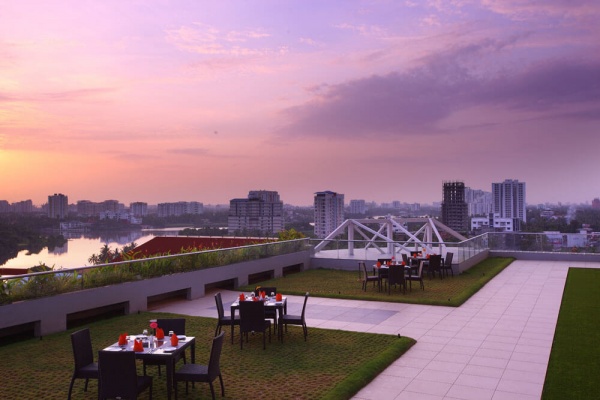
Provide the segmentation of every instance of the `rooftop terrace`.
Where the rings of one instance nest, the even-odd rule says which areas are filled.
[[[600,268],[600,262],[574,262],[517,260],[508,267],[459,308],[319,298],[311,297],[307,307],[307,324],[312,327],[408,336],[418,340],[413,347],[353,398],[358,400],[403,399],[541,399],[543,386],[568,268]],[[157,307],[153,310],[199,316],[215,317],[216,312],[213,299],[208,292],[206,297],[190,301],[175,301]],[[290,296],[289,313],[299,312],[302,299]],[[225,303],[233,301],[238,292],[222,291]]]

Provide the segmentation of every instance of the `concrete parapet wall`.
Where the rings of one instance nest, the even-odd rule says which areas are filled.
[[[269,273],[274,277],[282,277],[284,267],[299,265],[301,270],[308,269],[310,264],[310,251],[299,252],[191,272],[170,275],[154,278],[62,294],[0,306],[0,330],[28,324],[34,324],[34,332],[37,337],[66,330],[68,315],[108,306],[123,304],[127,314],[147,310],[149,297],[185,290],[187,299],[204,297],[206,285],[227,281],[233,281],[235,287],[247,285],[250,276],[254,274]]]

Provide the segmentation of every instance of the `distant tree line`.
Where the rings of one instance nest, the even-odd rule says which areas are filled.
[[[45,216],[34,215],[4,214],[0,219],[0,266],[12,258],[17,257],[19,251],[26,250],[33,254],[36,254],[46,247],[52,250],[55,246],[63,246],[66,240],[62,235],[55,233],[58,226],[58,222]]]

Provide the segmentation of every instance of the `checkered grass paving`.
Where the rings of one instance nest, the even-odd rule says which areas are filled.
[[[229,329],[225,328],[226,334],[221,361],[221,365],[227,399],[275,397],[282,399],[298,399],[349,398],[364,386],[414,344],[414,340],[395,336],[309,328],[308,341],[304,341],[301,328],[290,326],[283,343],[278,342],[274,334],[271,342],[263,351],[261,334],[255,334],[240,351],[238,333],[234,338],[234,345],[230,344]],[[2,380],[1,388],[2,398],[19,399],[66,399],[73,366],[70,333],[79,328],[37,339],[31,339],[0,346],[0,365]],[[138,333],[148,326],[148,320],[163,317],[179,317],[174,314],[144,312],[143,313],[100,320],[86,325],[91,330],[92,344],[95,352],[116,341],[121,332]],[[186,334],[196,337],[196,362],[207,364],[216,321],[210,318],[183,316],[187,319]],[[211,398],[208,384],[197,384],[185,395],[185,384],[179,383],[180,399],[194,399]],[[150,366],[147,373],[154,377],[154,399],[166,399],[165,368],[160,378],[156,367]],[[97,398],[97,381],[90,381],[88,392],[84,392],[84,380],[76,380],[72,400]],[[138,373],[143,373],[140,362]],[[147,393],[140,396],[147,399]],[[215,389],[219,390],[218,381]]]

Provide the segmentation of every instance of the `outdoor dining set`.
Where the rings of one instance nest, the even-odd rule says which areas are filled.
[[[361,276],[362,290],[366,291],[370,281],[380,292],[386,288],[390,295],[392,286],[400,288],[405,293],[408,285],[412,292],[412,282],[419,282],[420,289],[424,290],[425,286],[423,278],[425,273],[431,279],[437,276],[441,279],[450,274],[453,276],[452,264],[453,258],[453,252],[447,252],[443,258],[441,254],[425,254],[419,251],[411,251],[410,254],[402,253],[402,261],[397,261],[395,257],[387,258],[379,258],[373,266],[373,272],[369,273],[366,262],[359,262],[359,273]]]
[[[263,332],[263,349],[266,348],[265,334],[268,329],[270,343],[272,324],[281,343],[288,325],[298,325],[302,327],[305,342],[308,334],[305,316],[306,305],[309,293],[305,294],[301,315],[292,315],[287,313],[287,298],[276,292],[276,288],[258,288],[255,292],[248,295],[242,294],[231,304],[229,316],[225,316],[221,292],[215,295],[218,317],[217,325],[212,343],[208,365],[196,364],[196,337],[186,335],[186,318],[168,318],[151,320],[149,324],[150,330],[144,329],[142,333],[137,335],[119,334],[117,342],[110,344],[98,352],[98,361],[94,363],[94,355],[89,327],[79,330],[70,335],[74,359],[74,370],[69,387],[68,398],[70,400],[76,379],[85,379],[85,392],[90,379],[98,380],[98,399],[124,398],[135,399],[143,392],[148,391],[148,397],[152,399],[152,376],[147,375],[147,366],[157,366],[159,376],[163,365],[166,370],[167,398],[171,399],[172,390],[177,400],[177,382],[186,382],[186,394],[188,390],[188,382],[204,382],[209,384],[212,398],[215,399],[214,381],[218,378],[221,386],[221,395],[225,397],[225,389],[220,368],[220,359],[225,332],[222,332],[222,326],[231,326],[231,341],[233,345],[234,327],[239,326],[240,346],[242,350],[244,339],[248,342],[248,335]],[[143,362],[143,376],[138,375],[137,360]],[[183,359],[183,366],[175,367]]]

